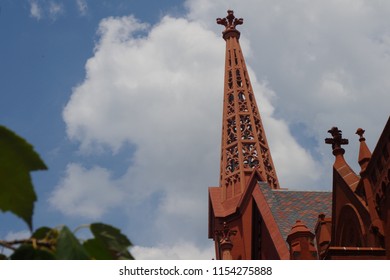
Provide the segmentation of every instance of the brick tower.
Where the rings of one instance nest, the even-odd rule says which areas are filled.
[[[228,215],[234,214],[248,191],[251,179],[255,176],[258,180],[267,182],[274,189],[279,189],[279,184],[262,122],[249,77],[246,65],[239,42],[240,33],[235,27],[243,23],[243,19],[235,17],[233,11],[229,10],[226,18],[218,18],[217,23],[226,27],[221,36],[226,42],[223,113],[220,176],[220,187],[210,189],[210,196],[218,200],[213,202],[224,212],[225,219],[218,219],[217,223],[224,225],[226,233],[227,222],[241,224],[242,216],[234,218]],[[217,248],[221,242],[218,232],[222,232],[217,225],[215,238]],[[240,230],[232,229],[234,233],[240,234]],[[232,251],[233,259],[235,252],[234,247]],[[243,259],[243,254],[239,253]]]

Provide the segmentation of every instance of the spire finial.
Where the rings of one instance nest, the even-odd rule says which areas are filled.
[[[236,28],[237,25],[239,25],[243,24],[243,19],[241,18],[236,18],[234,15],[234,11],[232,10],[228,10],[227,13],[228,15],[224,18],[217,18],[216,20],[217,24],[220,24],[225,26],[225,30],[223,32],[223,38],[226,39],[232,35],[234,35],[232,34],[236,35],[238,39],[240,35],[240,33]]]
[[[358,161],[361,167],[361,174],[365,170],[371,157],[371,153],[369,149],[366,144],[365,140],[366,140],[364,136],[363,135],[365,131],[364,129],[360,128],[358,128],[356,132],[356,134],[360,136],[359,141],[360,141],[360,145]]]
[[[341,148],[341,145],[346,145],[349,143],[347,139],[342,138],[342,131],[340,130],[336,127],[333,127],[327,132],[331,134],[333,138],[326,138],[325,141],[326,144],[330,144],[332,145],[333,153],[334,155],[339,154],[340,151],[342,155],[343,153],[344,155],[344,149]]]
[[[361,128],[358,128],[356,132],[356,134],[360,136],[359,140],[360,142],[365,141],[365,137],[364,139],[363,135],[365,132],[366,131]]]

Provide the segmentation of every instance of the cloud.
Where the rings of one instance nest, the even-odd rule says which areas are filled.
[[[50,1],[48,10],[49,16],[52,20],[56,20],[58,17],[60,15],[64,13],[64,7],[62,3],[54,2],[55,1]]]
[[[140,221],[139,227],[148,227],[150,232],[159,231],[159,239],[173,240],[173,231],[177,231],[184,235],[206,230],[204,219],[207,209],[207,185],[217,184],[220,128],[220,105],[222,101],[222,83],[214,83],[215,76],[222,78],[223,56],[219,56],[223,43],[212,32],[205,30],[198,24],[189,22],[184,19],[164,18],[162,22],[150,29],[145,25],[138,22],[132,17],[104,19],[99,27],[101,38],[94,55],[86,64],[87,79],[74,92],[64,111],[64,119],[67,124],[68,134],[72,139],[80,141],[82,150],[89,150],[99,145],[108,146],[116,153],[127,142],[133,143],[137,148],[132,160],[134,163],[122,177],[118,179],[130,195],[128,204],[123,206],[129,214],[129,220],[137,220],[133,213],[140,211],[148,211],[144,205],[150,205],[155,209],[149,221]],[[198,213],[193,213],[194,206],[202,208]],[[162,231],[157,228],[161,225],[168,230]]]
[[[85,15],[87,13],[88,9],[88,5],[86,0],[76,0],[76,3],[79,11],[81,15]]]
[[[23,231],[14,232],[12,231],[8,232],[4,239],[4,240],[9,241],[19,240],[28,238],[32,235],[31,234],[28,230],[21,230]]]
[[[122,200],[122,192],[110,179],[110,174],[108,170],[100,167],[94,167],[89,170],[78,164],[72,163],[67,166],[66,174],[61,181],[55,188],[49,199],[49,202],[52,206],[66,215],[73,216],[86,217],[92,219],[100,218],[106,213],[108,209],[112,208],[119,204]]]
[[[37,1],[30,0],[30,16],[38,20],[40,20],[42,17],[42,11]]]
[[[204,249],[200,249],[199,247],[194,244],[187,242],[180,242],[172,246],[162,245],[154,247],[150,247],[134,246],[131,250],[131,252],[137,260],[162,260],[166,259],[175,260],[187,260],[191,259],[206,260],[211,260],[214,256],[214,250],[213,246],[208,247]]]
[[[35,20],[40,20],[46,17],[50,17],[49,18],[54,21],[57,20],[59,16],[63,14],[65,10],[63,3],[49,0],[31,0],[29,1],[30,5],[30,15],[31,17],[37,19]]]

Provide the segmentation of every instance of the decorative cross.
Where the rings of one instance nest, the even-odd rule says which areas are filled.
[[[226,30],[235,30],[237,25],[239,25],[243,24],[243,19],[241,18],[235,18],[233,10],[229,10],[227,11],[228,15],[227,14],[226,18],[217,18],[217,24],[220,24],[225,26],[226,28]]]
[[[340,130],[336,127],[333,127],[327,132],[331,134],[333,138],[326,138],[325,141],[326,144],[332,144],[332,149],[334,150],[342,147],[340,146],[342,145],[346,145],[349,143],[347,139],[342,138],[342,131]]]

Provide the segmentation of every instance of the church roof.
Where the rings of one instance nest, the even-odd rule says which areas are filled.
[[[282,235],[285,241],[289,232],[297,220],[300,220],[306,224],[310,231],[314,232],[314,228],[319,214],[324,213],[326,216],[331,217],[332,209],[332,192],[318,191],[296,191],[276,189],[271,189],[267,183],[259,182],[259,187],[264,196]]]

